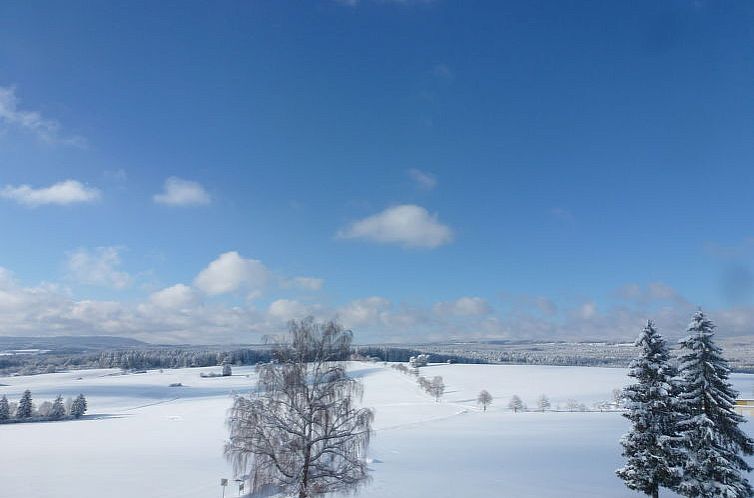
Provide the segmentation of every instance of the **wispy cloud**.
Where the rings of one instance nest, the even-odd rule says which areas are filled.
[[[489,305],[485,299],[478,297],[462,297],[452,301],[445,301],[435,304],[434,309],[435,312],[442,315],[467,316],[479,316],[488,314],[492,311]]]
[[[561,207],[555,207],[550,210],[550,215],[554,218],[562,222],[567,223],[573,223],[575,220],[573,213],[569,210]]]
[[[423,190],[432,190],[437,187],[438,181],[435,175],[429,172],[424,171],[414,168],[410,168],[412,169],[407,170],[407,173],[412,180],[413,180],[417,187]]]
[[[424,207],[409,204],[390,207],[381,212],[352,223],[337,233],[337,238],[350,239],[358,239],[385,244],[395,244],[408,248],[421,248],[432,249],[450,243],[453,239],[453,232],[450,227],[440,222],[436,214],[430,214]]]
[[[58,121],[43,117],[40,112],[22,109],[14,87],[0,87],[0,124],[19,129],[35,134],[38,138],[47,143],[70,145],[80,147],[86,147],[86,141],[81,137],[64,135],[61,131],[61,126]]]
[[[432,73],[435,77],[439,79],[449,81],[454,78],[454,74],[448,65],[444,64],[438,64],[434,66]]]
[[[187,206],[206,205],[210,203],[212,199],[210,195],[200,183],[175,177],[171,177],[165,180],[163,192],[153,196],[154,202],[160,204],[179,207]]]
[[[101,193],[98,189],[86,186],[78,181],[69,179],[52,185],[48,187],[34,188],[28,185],[13,186],[9,185],[4,186],[0,191],[0,197],[11,200],[28,207],[36,207],[44,205],[67,205],[79,203],[89,203],[98,201],[101,197]]]

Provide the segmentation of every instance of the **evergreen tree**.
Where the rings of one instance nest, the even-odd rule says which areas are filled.
[[[16,418],[22,419],[23,418],[31,418],[33,413],[32,397],[30,390],[26,390],[23,394],[18,406],[16,413]]]
[[[55,400],[52,405],[52,407],[48,415],[50,419],[55,420],[59,420],[65,417],[66,414],[62,396],[59,395]]]
[[[7,398],[4,394],[0,400],[0,421],[4,421],[10,419],[10,411],[8,402]]]
[[[623,415],[633,423],[630,432],[622,436],[623,455],[626,459],[626,465],[615,472],[629,488],[658,498],[660,486],[672,488],[678,483],[680,471],[677,467],[679,452],[675,435],[675,421],[673,397],[676,390],[673,380],[677,373],[670,359],[669,351],[663,338],[657,331],[652,322],[648,321],[635,344],[640,350],[638,357],[631,362],[628,375],[638,381],[623,390],[622,396],[627,410]]]
[[[71,406],[70,415],[77,419],[84,415],[87,410],[87,403],[85,398],[83,394],[80,394],[73,402]]]
[[[745,419],[734,411],[735,398],[738,394],[728,381],[729,368],[720,348],[713,343],[715,325],[699,310],[694,316],[688,330],[689,335],[681,341],[682,353],[679,360],[680,376],[679,410],[680,418],[677,424],[682,446],[686,453],[683,463],[683,476],[675,491],[687,497],[710,497],[741,498],[753,496],[752,487],[743,475],[752,469],[741,456],[754,454],[754,442],[738,426]]]

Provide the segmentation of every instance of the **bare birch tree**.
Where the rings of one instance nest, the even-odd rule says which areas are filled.
[[[429,393],[434,397],[436,402],[439,402],[439,400],[443,395],[445,390],[445,386],[442,376],[434,376],[429,385]]]
[[[248,473],[251,491],[276,490],[303,498],[334,492],[345,493],[353,491],[368,480],[368,469],[364,458],[372,430],[373,410],[354,406],[362,393],[361,385],[347,375],[343,362],[350,354],[352,335],[335,322],[317,323],[311,318],[290,322],[290,344],[276,348],[273,362],[258,365],[258,392],[250,396],[236,396],[227,421],[231,433],[224,451],[239,475]]]
[[[477,398],[477,403],[483,406],[483,411],[486,411],[488,405],[492,404],[493,399],[490,393],[486,390],[482,390],[479,394]]]

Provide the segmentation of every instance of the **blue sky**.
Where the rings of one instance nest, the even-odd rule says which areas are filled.
[[[164,342],[255,342],[264,333],[281,329],[287,319],[311,313],[322,318],[337,316],[364,341],[456,338],[623,338],[635,335],[644,319],[654,317],[669,335],[680,333],[693,307],[703,305],[728,335],[751,334],[754,311],[752,207],[754,128],[754,6],[744,1],[530,2],[314,0],[307,2],[133,2],[126,6],[85,2],[3,2],[0,9],[0,331],[4,335],[111,334]]]

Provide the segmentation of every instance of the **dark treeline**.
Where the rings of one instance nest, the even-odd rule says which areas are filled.
[[[453,363],[476,364],[482,364],[491,362],[486,358],[479,356],[450,353],[428,352],[424,350],[406,348],[379,346],[359,346],[355,348],[355,353],[365,357],[377,359],[380,361],[397,362],[408,362],[411,357],[425,354],[429,354],[429,362],[436,363],[449,362]]]
[[[264,347],[251,347],[226,350],[211,350],[200,347],[154,347],[148,348],[116,350],[62,354],[57,352],[0,356],[0,375],[20,374],[29,375],[76,369],[107,368],[119,368],[130,371],[137,370],[220,366],[226,363],[239,366],[268,362],[272,359],[272,348]],[[417,349],[376,346],[358,346],[353,348],[354,354],[382,361],[397,362],[407,362],[411,356],[415,356],[423,352]],[[489,363],[486,358],[471,355],[438,353],[429,353],[431,362],[478,363]]]

